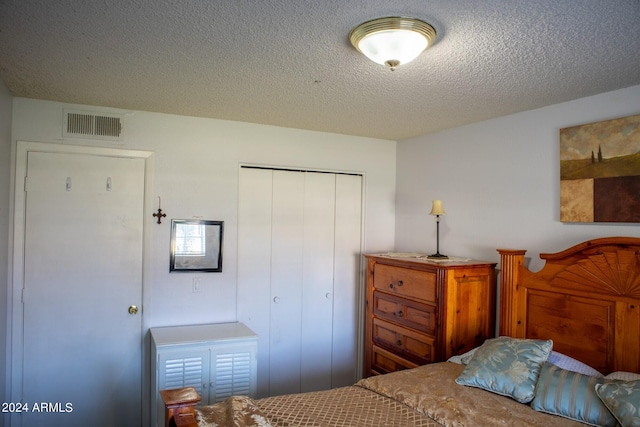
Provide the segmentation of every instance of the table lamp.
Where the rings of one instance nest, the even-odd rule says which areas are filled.
[[[428,256],[428,258],[433,259],[446,259],[449,257],[439,253],[439,232],[440,216],[445,214],[442,204],[442,200],[432,200],[432,209],[429,215],[433,215],[436,217],[437,231],[437,250],[435,254]]]

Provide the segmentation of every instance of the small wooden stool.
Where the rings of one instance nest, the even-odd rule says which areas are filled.
[[[195,406],[202,400],[193,386],[184,388],[171,390],[161,390],[160,393],[165,406],[165,427],[169,427],[173,425],[178,427],[183,426],[197,426],[195,419]],[[174,424],[170,424],[172,417],[174,420]]]

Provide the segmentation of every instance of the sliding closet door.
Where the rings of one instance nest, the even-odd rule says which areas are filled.
[[[304,174],[299,172],[273,171],[272,208],[271,287],[270,340],[270,374],[269,391],[271,395],[276,395],[299,392],[301,365],[300,353],[302,328],[302,308],[301,304],[302,296],[304,236],[304,195],[305,187]]]
[[[332,351],[332,388],[354,384],[358,376],[356,359],[358,355],[358,329],[359,319],[363,317],[358,310],[361,299],[360,281],[362,205],[362,175],[336,175],[335,243],[333,271],[334,275],[334,285]]]
[[[270,339],[271,285],[271,271],[272,203],[273,171],[253,168],[241,168],[239,178],[238,259],[238,279],[237,304],[238,320],[244,323],[258,335],[258,358],[257,369],[258,373],[257,396],[262,397],[269,396]]]
[[[304,209],[304,237],[302,299],[302,333],[300,384],[300,391],[304,392],[331,388],[331,373],[332,362],[333,304],[334,293],[333,282],[335,217],[335,189],[336,175],[323,173],[305,173]]]
[[[361,232],[361,177],[338,174],[242,168],[240,174],[239,199],[238,318],[259,335],[258,366],[258,396],[264,396],[324,389],[352,383],[356,377],[359,271]]]

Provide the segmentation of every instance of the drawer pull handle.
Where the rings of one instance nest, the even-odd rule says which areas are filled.
[[[397,286],[399,287],[403,286],[403,282],[402,280],[398,280],[397,282]],[[390,289],[393,289],[394,288],[394,284],[392,283],[390,283],[389,286]]]
[[[398,310],[400,311],[394,312],[394,316],[399,317],[403,317],[404,314],[402,310]]]
[[[400,346],[402,345],[402,340],[398,339],[396,343],[399,347]]]

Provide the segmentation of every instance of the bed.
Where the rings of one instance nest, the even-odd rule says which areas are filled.
[[[167,405],[167,425],[212,426],[477,426],[578,426],[591,425],[616,426],[640,426],[640,339],[640,238],[610,237],[586,241],[559,252],[539,255],[546,262],[540,271],[532,272],[525,267],[525,250],[500,249],[499,329],[498,337],[489,339],[481,346],[447,361],[363,379],[352,386],[324,391],[255,399],[236,395],[215,405],[193,408],[199,399],[194,389],[167,390],[163,396]]]

